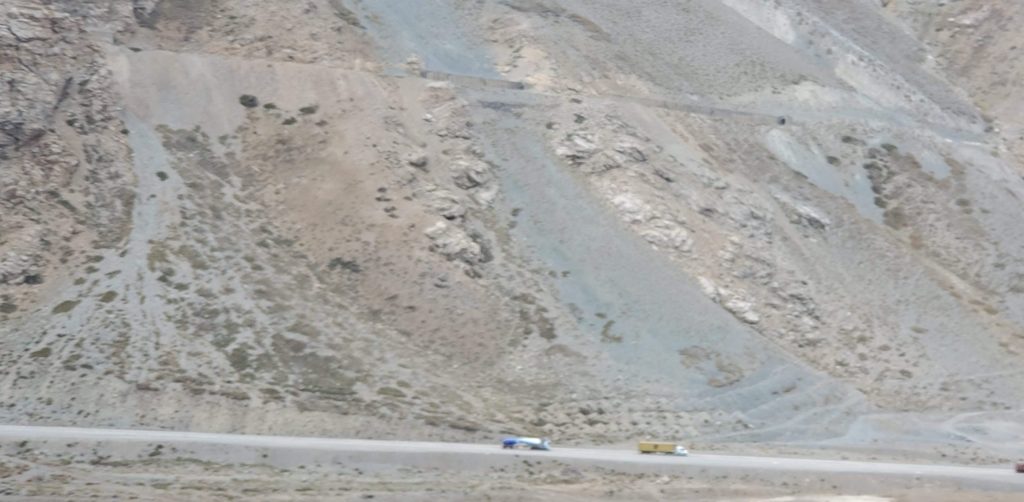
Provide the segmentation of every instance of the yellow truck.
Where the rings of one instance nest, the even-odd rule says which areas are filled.
[[[672,455],[683,456],[689,455],[687,449],[681,445],[675,443],[643,441],[645,442],[639,442],[638,447],[640,454],[646,454],[659,453]]]

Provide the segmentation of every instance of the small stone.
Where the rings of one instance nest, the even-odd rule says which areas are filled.
[[[418,153],[420,154],[410,154],[406,159],[407,163],[412,166],[418,168],[423,169],[428,165],[429,160],[426,154]]]

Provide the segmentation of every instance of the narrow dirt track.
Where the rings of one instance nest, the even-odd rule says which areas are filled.
[[[483,456],[516,455],[559,460],[569,463],[634,464],[657,466],[676,465],[720,470],[731,469],[773,471],[814,474],[852,474],[879,475],[921,479],[949,479],[969,481],[1001,488],[1024,491],[1024,477],[1007,468],[912,464],[771,457],[697,454],[686,457],[641,455],[631,449],[557,448],[550,451],[503,450],[496,445],[456,443],[369,440],[164,431],[36,426],[0,425],[0,441],[47,440],[67,440],[115,443],[158,443],[183,445],[214,445],[320,451],[394,453],[400,459],[402,454],[475,455]]]

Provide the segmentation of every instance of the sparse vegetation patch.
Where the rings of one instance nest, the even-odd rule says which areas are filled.
[[[30,357],[37,359],[49,357],[52,353],[52,350],[48,347],[44,347],[30,353]]]
[[[244,94],[239,97],[239,103],[243,106],[247,108],[256,108],[259,104],[258,98],[252,95]]]
[[[53,314],[60,314],[69,312],[75,308],[80,302],[79,300],[67,300],[62,302],[53,308],[52,311]]]

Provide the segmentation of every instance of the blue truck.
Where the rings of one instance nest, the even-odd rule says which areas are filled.
[[[549,439],[545,438],[513,437],[507,437],[502,442],[502,449],[528,448],[534,450],[550,450],[550,443]]]

